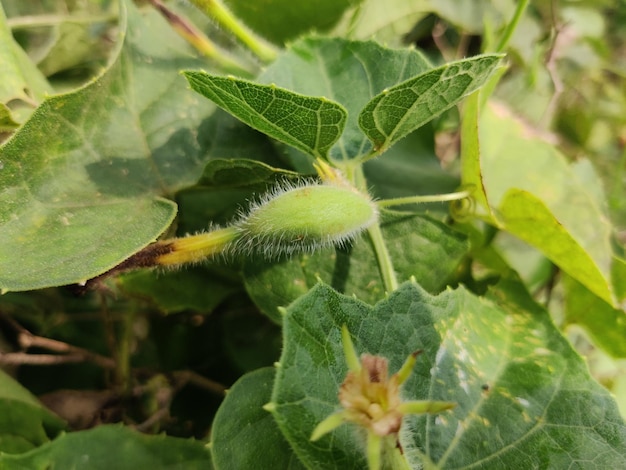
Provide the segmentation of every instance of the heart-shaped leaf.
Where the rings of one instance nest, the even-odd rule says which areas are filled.
[[[504,284],[491,294],[492,300],[477,297],[463,288],[446,291],[435,297],[428,295],[415,284],[410,282],[373,307],[338,293],[321,283],[289,307],[283,323],[284,347],[276,375],[271,408],[281,430],[306,465],[315,469],[317,462],[325,462],[328,469],[360,469],[365,467],[365,433],[356,432],[356,424],[344,424],[318,441],[310,442],[311,433],[319,422],[340,409],[338,392],[348,370],[341,339],[341,326],[346,325],[358,351],[388,358],[390,374],[398,371],[408,355],[417,350],[423,350],[402,390],[403,400],[443,400],[457,403],[453,410],[434,415],[408,415],[398,436],[410,468],[568,468],[582,461],[590,468],[622,468],[626,463],[626,428],[611,395],[591,378],[586,365],[556,329],[546,311],[539,307],[517,283]]]
[[[486,82],[501,60],[502,55],[488,54],[448,63],[383,91],[372,99],[363,109],[359,117],[359,126],[372,142],[377,153],[382,153],[397,141],[456,104],[464,97],[476,90]]]
[[[235,116],[243,122],[283,143],[290,145],[312,156],[325,158],[328,151],[340,136],[345,125],[346,113],[342,106],[324,98],[303,95],[272,85],[263,85],[250,81],[237,78],[212,75],[202,71],[185,71],[184,74],[193,89]]]
[[[384,47],[373,41],[351,41],[339,38],[305,38],[295,43],[270,66],[258,79],[264,83],[275,83],[286,88],[308,95],[324,96],[344,106],[348,113],[345,130],[330,152],[330,157],[338,162],[355,158],[368,153],[371,148],[371,144],[360,128],[358,122],[358,116],[365,105],[380,92],[401,82],[432,68],[428,60],[419,51],[411,49],[392,49]]]

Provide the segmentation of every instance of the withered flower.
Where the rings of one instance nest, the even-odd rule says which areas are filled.
[[[378,470],[381,466],[381,460],[383,456],[383,449],[388,450],[389,458],[400,461],[402,467],[407,463],[399,452],[398,433],[402,423],[403,416],[407,414],[434,413],[450,409],[456,405],[452,402],[436,401],[402,401],[400,394],[400,387],[410,375],[420,350],[410,354],[400,370],[389,377],[388,372],[388,361],[385,357],[367,354],[362,354],[359,360],[345,324],[342,328],[342,340],[349,371],[339,390],[339,400],[343,409],[329,416],[317,425],[311,436],[311,440],[315,441],[345,422],[349,422],[359,425],[367,431],[367,457],[370,470]]]

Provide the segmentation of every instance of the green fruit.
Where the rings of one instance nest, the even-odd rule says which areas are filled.
[[[254,204],[248,213],[236,224],[242,233],[237,243],[238,247],[250,252],[259,251],[266,256],[271,257],[302,251],[309,252],[331,245],[341,245],[352,239],[378,220],[378,208],[368,196],[347,185],[331,184],[308,184],[298,186],[279,187]]]

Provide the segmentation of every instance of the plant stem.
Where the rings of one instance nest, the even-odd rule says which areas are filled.
[[[395,291],[398,287],[398,282],[391,258],[385,243],[380,226],[379,221],[368,228],[368,233],[374,249],[385,288],[388,293]],[[353,171],[349,172],[347,176],[352,184],[361,191],[367,192],[367,183],[363,171],[363,166],[360,164],[353,167]]]
[[[189,0],[199,9],[208,16],[216,20],[222,26],[228,30],[252,51],[260,59],[266,63],[272,62],[277,57],[277,51],[261,38],[256,35],[240,22],[227,8],[220,0]]]
[[[413,196],[389,199],[377,201],[377,205],[380,207],[386,207],[409,204],[432,202],[443,202],[463,199],[470,196],[470,192],[465,190],[452,193],[435,195],[417,196]]]
[[[252,71],[230,57],[213,43],[208,37],[197,28],[187,19],[173,12],[159,0],[149,0],[153,6],[166,20],[175,32],[197,49],[201,53],[218,64],[224,71],[238,75],[247,76],[252,76]]]
[[[398,282],[391,258],[385,244],[380,226],[378,223],[371,226],[368,230],[369,235],[375,251],[379,267],[386,291],[390,293],[394,291],[398,288]]]
[[[503,35],[496,49],[496,52],[503,52],[507,46],[514,32],[517,27],[522,16],[529,3],[529,0],[521,0],[517,2],[516,9],[512,19],[507,25]]]
[[[224,252],[230,244],[240,236],[240,230],[234,226],[224,228],[215,230],[208,232],[181,238],[166,240],[160,243],[167,246],[169,251],[157,256],[154,264],[163,266],[170,265],[177,265],[202,261],[210,257]]]

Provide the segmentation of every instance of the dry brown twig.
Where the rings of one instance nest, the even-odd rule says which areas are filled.
[[[36,365],[54,365],[68,363],[91,362],[105,369],[111,369],[115,368],[115,363],[112,359],[79,347],[60,341],[35,335],[22,326],[9,316],[0,314],[0,316],[6,324],[10,325],[13,330],[17,333],[16,337],[18,346],[23,350],[20,352],[0,352],[0,364],[4,364],[19,365],[23,364]],[[28,354],[26,350],[37,347],[58,353],[60,354]]]

